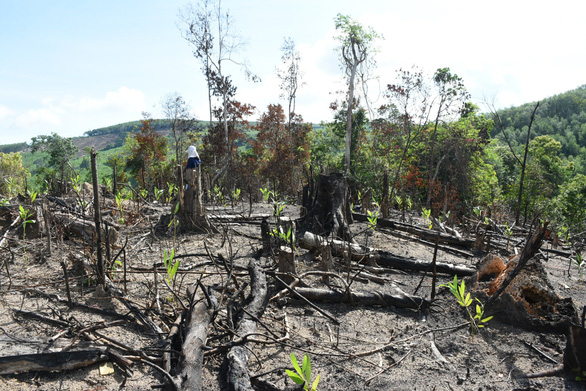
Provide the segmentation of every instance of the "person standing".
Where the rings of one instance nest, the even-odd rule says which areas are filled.
[[[186,169],[191,169],[196,168],[201,164],[201,160],[194,145],[189,146],[189,147],[186,152],[188,155],[188,159],[186,167]]]

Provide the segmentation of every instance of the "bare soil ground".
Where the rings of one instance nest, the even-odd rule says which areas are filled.
[[[316,310],[290,296],[270,302],[259,323],[255,342],[246,344],[251,352],[249,367],[254,386],[263,390],[297,389],[284,370],[291,369],[290,354],[294,353],[300,360],[306,352],[311,357],[312,377],[320,375],[319,390],[582,390],[586,384],[566,375],[525,380],[518,376],[550,369],[561,363],[566,340],[564,333],[537,331],[508,324],[506,315],[497,313],[478,334],[472,336],[468,327],[462,325],[468,318],[446,288],[440,288],[432,309],[424,312],[380,306],[362,306],[345,303],[315,303],[318,307],[338,320],[339,326]],[[67,265],[72,301],[128,315],[130,310],[115,296],[99,293],[91,274],[81,272],[83,262],[95,258],[86,241],[53,227],[54,240],[51,256],[47,254],[45,237],[26,239],[26,255],[19,232],[10,240],[11,246],[0,253],[0,356],[67,349],[76,350],[88,343],[92,346],[108,346],[133,359],[132,372],[126,373],[116,364],[111,375],[99,375],[100,363],[72,370],[49,372],[36,371],[0,376],[0,390],[146,390],[166,383],[162,372],[138,360],[140,354],[160,364],[163,335],[155,335],[140,321],[133,319],[95,331],[87,331],[89,327],[119,320],[116,316],[92,313],[80,307],[73,307],[43,294],[55,294],[65,300],[67,296],[61,261]],[[139,308],[166,333],[181,310],[180,302],[164,284],[163,252],[175,246],[181,263],[174,287],[181,300],[187,304],[187,288],[199,280],[206,286],[217,287],[216,295],[223,303],[210,329],[203,371],[203,390],[226,390],[224,366],[226,351],[221,349],[232,339],[225,304],[229,300],[240,301],[237,289],[228,276],[222,258],[229,261],[240,287],[250,279],[245,267],[261,247],[259,220],[236,219],[220,221],[213,216],[230,214],[243,217],[265,213],[271,215],[272,207],[266,204],[254,204],[251,212],[246,204],[233,207],[208,207],[208,214],[220,229],[220,234],[153,235],[153,229],[161,214],[168,213],[169,207],[146,205],[140,215],[129,215],[112,254],[116,254],[125,243],[126,281],[123,280],[122,265],[115,263],[111,276],[115,286],[125,293],[125,298]],[[351,228],[358,242],[396,254],[431,261],[434,249],[411,238],[380,229],[373,236],[365,223],[355,223]],[[384,283],[358,279],[350,273],[352,291],[386,292],[393,282],[406,292],[429,298],[431,291],[431,276],[421,273],[388,269],[379,275]],[[552,286],[560,297],[571,297],[579,311],[586,305],[586,282],[580,281],[574,265],[567,276],[570,259],[550,254],[543,262]],[[484,254],[467,257],[439,250],[437,261],[474,266]],[[304,255],[307,250],[297,249],[299,257],[298,272],[319,270],[319,263]],[[56,325],[22,315],[17,310],[33,312],[66,324]],[[309,287],[325,287],[319,276],[309,276],[302,281]],[[282,214],[296,219],[299,215],[299,206],[287,206]],[[266,270],[274,269],[275,263],[270,256],[258,260]],[[334,270],[347,280],[342,260],[336,260]],[[453,276],[439,275],[438,285],[447,283]],[[270,297],[278,291],[269,274]],[[332,278],[331,286],[343,287],[341,283]],[[153,265],[157,266],[157,284],[154,276]]]

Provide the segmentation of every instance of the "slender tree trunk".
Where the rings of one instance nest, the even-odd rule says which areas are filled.
[[[356,72],[357,64],[353,64],[349,83],[348,100],[348,104],[346,124],[346,136],[345,159],[345,168],[347,175],[350,171],[351,157],[352,126],[352,116],[354,97],[354,84]]]
[[[97,264],[98,284],[102,285],[105,289],[105,275],[102,251],[101,219],[101,216],[99,204],[99,192],[98,177],[96,157],[97,153],[93,147],[91,150],[91,160],[94,203],[94,218],[96,230],[97,242]]]
[[[531,129],[535,116],[535,114],[539,106],[539,101],[535,107],[532,113],[529,126],[528,127],[528,133],[527,133],[524,157],[521,169],[521,173],[519,191],[515,219],[515,225],[519,225],[519,221],[521,206],[523,190],[524,181],[526,165],[527,158],[528,152],[528,147],[530,140]]]

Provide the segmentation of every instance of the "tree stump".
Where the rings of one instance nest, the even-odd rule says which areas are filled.
[[[565,332],[570,325],[578,323],[577,311],[571,298],[563,298],[558,296],[550,282],[544,267],[539,259],[532,258],[525,265],[490,307],[489,312],[495,313],[495,317],[502,321],[528,329],[544,332],[550,331]],[[474,288],[478,297],[489,307],[488,299],[495,295],[498,289],[519,263],[519,255],[515,256],[505,265],[501,258],[493,254],[489,255],[479,262],[477,274],[467,281],[467,285]]]
[[[207,217],[206,210],[202,202],[201,177],[199,168],[186,170],[184,180],[181,180],[181,167],[178,166],[180,181],[179,192],[178,196],[180,205],[179,212],[179,216],[180,226],[182,231],[218,232],[216,228],[211,223]]]
[[[321,236],[331,236],[347,241],[351,241],[351,235],[349,226],[353,221],[350,208],[349,197],[348,178],[340,173],[333,173],[328,175],[320,175],[315,190],[315,195],[312,197],[307,197],[307,205],[303,205],[307,211],[306,215],[302,218],[300,226],[304,232],[308,231]]]
[[[297,274],[296,270],[295,259],[295,255],[293,251],[289,248],[282,245],[279,249],[278,271],[282,273],[287,273],[293,275],[293,276]],[[286,283],[290,284],[295,278],[291,276],[283,276],[282,278]]]

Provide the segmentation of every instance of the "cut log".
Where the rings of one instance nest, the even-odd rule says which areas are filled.
[[[268,301],[266,275],[259,265],[253,259],[249,263],[248,268],[251,278],[251,300],[236,329],[235,338],[242,338],[249,334],[253,333],[257,330],[256,319],[261,317],[266,307]],[[248,362],[251,353],[249,348],[241,345],[231,348],[226,358],[228,362],[228,368],[227,381],[229,390],[236,391],[253,390],[250,380],[250,376],[248,368]]]
[[[391,254],[383,251],[379,251],[376,260],[379,265],[396,269],[418,271],[432,271],[432,262],[411,257],[405,257]],[[437,273],[462,276],[468,276],[476,274],[476,269],[465,265],[453,264],[442,262],[436,262],[435,266]]]
[[[409,295],[403,291],[397,286],[393,284],[391,293],[375,292],[351,292],[350,297],[344,292],[334,290],[314,288],[295,288],[295,291],[313,302],[317,301],[335,303],[340,303],[344,302],[356,305],[366,305],[391,306],[401,308],[406,308],[420,310],[427,308],[430,304],[429,300],[418,296]]]
[[[327,239],[324,237],[309,232],[305,232],[299,242],[299,247],[310,250],[320,250],[325,246],[330,247],[333,254],[337,256],[342,256],[350,250],[351,259],[357,261],[361,261],[367,258],[371,254],[377,253],[375,249],[340,240],[332,239]]]

